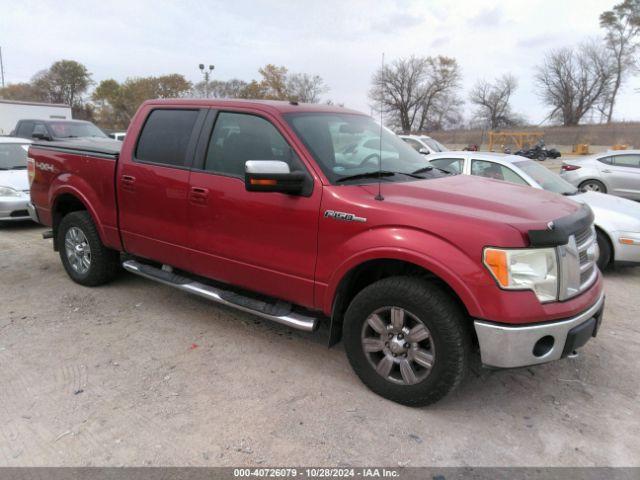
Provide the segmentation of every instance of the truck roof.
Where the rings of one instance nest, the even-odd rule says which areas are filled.
[[[70,106],[66,104],[61,104],[41,102],[21,101],[10,100],[0,99],[0,103],[4,104],[27,105],[40,106],[44,106],[64,108],[70,108]]]
[[[362,112],[334,105],[318,104],[300,103],[289,101],[263,100],[247,99],[230,99],[226,100],[216,99],[157,99],[145,101],[143,105],[156,105],[193,106],[215,107],[222,108],[244,108],[249,107],[273,113],[282,113],[308,112],[352,114],[364,115]]]

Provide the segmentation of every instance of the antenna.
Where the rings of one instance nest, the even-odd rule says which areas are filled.
[[[0,46],[0,73],[1,87],[4,88],[5,86],[4,68],[3,64],[2,53],[2,49]]]
[[[383,123],[383,110],[382,95],[380,98],[380,104],[379,108],[380,112],[380,120],[379,143],[379,148],[378,171],[378,192],[374,199],[380,201],[385,200],[381,193],[382,163],[382,145]],[[382,53],[381,70],[381,80],[384,81],[384,52]]]

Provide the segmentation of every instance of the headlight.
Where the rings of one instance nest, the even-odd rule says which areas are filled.
[[[541,302],[554,301],[558,299],[558,268],[555,248],[517,249],[484,248],[484,264],[501,287],[505,289],[520,290],[528,289],[533,291]]]
[[[5,197],[19,197],[21,196],[21,192],[12,188],[8,187],[4,187],[0,186],[0,197],[4,196]]]

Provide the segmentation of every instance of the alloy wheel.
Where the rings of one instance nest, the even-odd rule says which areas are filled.
[[[372,313],[363,324],[361,335],[362,348],[370,364],[380,376],[393,383],[404,385],[411,385],[419,383],[425,379],[430,373],[435,361],[435,350],[429,329],[419,318],[403,308],[395,306],[381,307]]]

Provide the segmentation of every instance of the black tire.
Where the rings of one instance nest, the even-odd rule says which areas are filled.
[[[547,155],[545,153],[541,153],[537,155],[537,160],[541,161],[545,161],[547,159]]]
[[[579,186],[580,191],[586,192],[587,191],[593,191],[601,193],[607,193],[606,187],[600,180],[591,179],[582,182]]]
[[[424,406],[437,402],[456,388],[464,376],[468,366],[471,346],[466,315],[447,291],[436,283],[413,277],[391,277],[379,281],[367,287],[357,294],[347,309],[343,325],[345,349],[352,368],[365,385],[380,396],[404,405],[413,406]],[[430,333],[429,342],[433,342],[434,351],[433,364],[428,375],[417,384],[402,384],[394,383],[377,373],[364,350],[362,343],[362,333],[368,317],[379,309],[393,306],[402,308],[416,317],[427,327]]]
[[[612,257],[612,247],[608,237],[605,233],[598,229],[596,229],[597,240],[599,251],[599,256],[597,262],[598,267],[601,271],[605,271],[610,265]]]
[[[76,211],[68,214],[62,219],[58,227],[56,239],[62,264],[70,278],[75,282],[85,286],[98,286],[109,282],[118,274],[120,265],[118,252],[105,247],[101,241],[94,223],[88,211]],[[65,239],[68,231],[74,227],[82,232],[90,248],[90,264],[86,272],[78,272],[72,266],[67,254]]]

